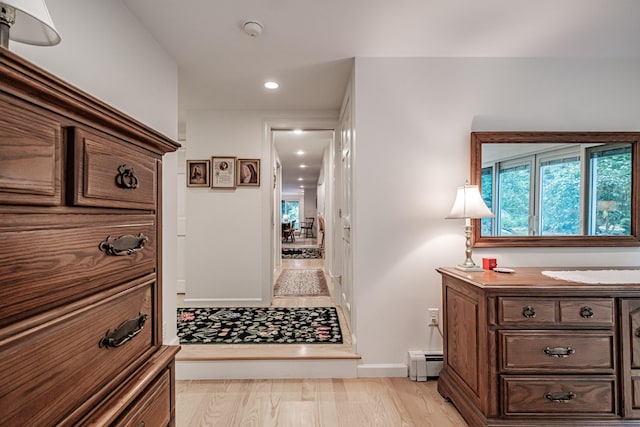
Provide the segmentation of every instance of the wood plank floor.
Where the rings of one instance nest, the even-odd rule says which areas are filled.
[[[399,426],[412,427],[461,427],[468,426],[451,403],[447,402],[436,392],[437,381],[415,382],[405,378],[361,378],[357,379],[320,379],[176,381],[176,427],[231,427],[235,426],[252,427],[394,427]]]

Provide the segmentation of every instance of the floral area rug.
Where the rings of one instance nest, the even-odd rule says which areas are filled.
[[[330,295],[324,273],[321,269],[284,269],[276,281],[274,288],[274,296],[328,296]]]
[[[316,247],[309,248],[282,248],[282,259],[318,259],[322,258],[322,253],[320,249]]]
[[[342,334],[336,309],[335,307],[298,307],[294,308],[274,307],[244,307],[240,308],[177,308],[178,336],[181,344],[254,344],[259,343],[282,344],[342,344]]]

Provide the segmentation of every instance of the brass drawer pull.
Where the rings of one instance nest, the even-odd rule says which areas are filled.
[[[134,189],[138,188],[138,184],[139,182],[132,167],[130,167],[125,164],[118,166],[118,174],[116,177],[116,182],[118,187],[126,189]]]
[[[580,316],[583,318],[592,318],[594,315],[593,309],[592,308],[588,306],[585,306],[580,309]]]
[[[575,353],[575,350],[570,347],[565,348],[559,347],[553,348],[547,347],[544,349],[544,353],[549,356],[552,357],[566,358]]]
[[[545,392],[544,397],[553,402],[558,403],[569,403],[573,399],[577,397],[576,393],[570,392]]]
[[[138,236],[128,235],[117,238],[107,237],[107,239],[99,245],[100,250],[104,251],[107,255],[116,256],[125,256],[134,254],[142,250],[149,239],[144,234],[140,233]]]
[[[535,318],[536,316],[536,312],[535,307],[531,306],[525,306],[523,309],[523,316],[527,318]]]
[[[112,332],[108,330],[105,337],[100,341],[99,346],[101,348],[113,348],[121,346],[132,339],[141,332],[148,317],[148,314],[139,314],[138,318],[131,319],[123,322]]]

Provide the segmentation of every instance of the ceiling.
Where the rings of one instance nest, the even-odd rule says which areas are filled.
[[[282,194],[303,194],[305,188],[316,187],[322,165],[323,153],[333,139],[333,131],[321,130],[316,130],[297,132],[296,131],[273,131],[274,144],[282,167]]]
[[[640,1],[632,0],[272,0],[122,0],[178,64],[179,76],[179,135],[185,135],[186,111],[195,109],[338,110],[355,57],[518,57],[573,58],[640,58]],[[259,20],[265,29],[260,37],[251,37],[241,30],[245,20]],[[280,82],[280,89],[271,92],[262,86],[267,79]]]

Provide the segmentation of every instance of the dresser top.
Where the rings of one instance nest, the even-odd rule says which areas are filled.
[[[640,292],[640,280],[632,283],[588,283],[577,281],[558,279],[541,273],[545,271],[554,272],[580,272],[598,270],[607,270],[622,271],[627,270],[640,271],[640,267],[514,267],[512,273],[501,273],[489,270],[477,272],[466,272],[450,267],[443,267],[436,270],[443,275],[457,278],[482,289],[488,289],[502,290],[509,289],[546,291],[569,290],[581,290],[598,293],[602,292],[621,291]]]

